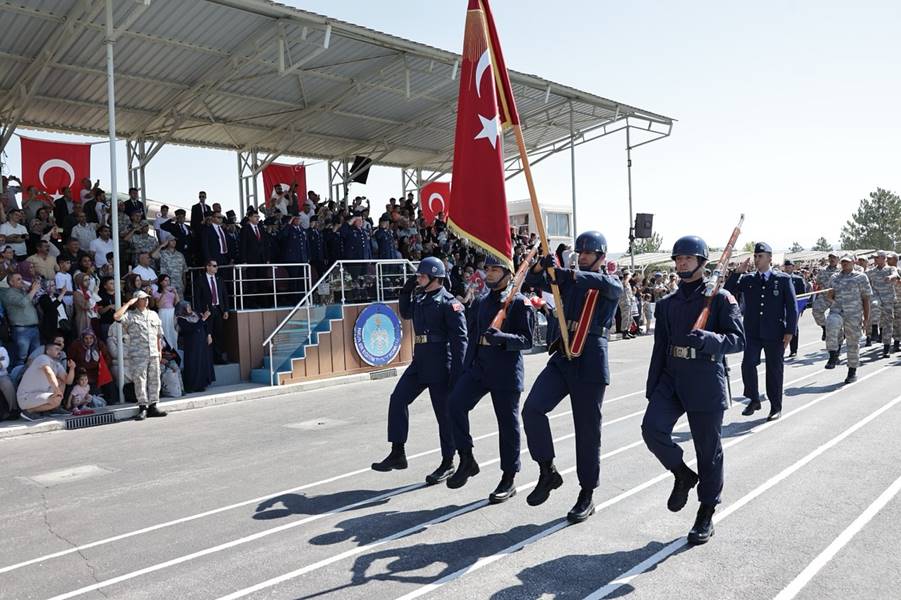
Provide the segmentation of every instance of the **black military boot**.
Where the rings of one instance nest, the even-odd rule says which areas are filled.
[[[595,512],[595,507],[592,500],[593,493],[593,489],[582,488],[580,492],[576,503],[567,515],[567,520],[574,524],[583,522]]]
[[[376,471],[383,472],[388,472],[397,469],[397,470],[406,469],[408,466],[403,443],[393,443],[391,451],[387,457],[380,462],[372,463],[371,468]]]
[[[139,410],[137,414],[133,419],[137,421],[141,421],[145,420],[146,416],[147,408],[145,405],[139,405]]]
[[[891,353],[891,345],[889,344],[884,344],[883,347],[883,351],[881,357],[882,358],[889,358]]]
[[[671,471],[675,477],[674,485],[666,505],[669,511],[678,512],[684,507],[687,502],[689,492],[699,482],[699,476],[683,462],[678,468]]]
[[[742,412],[742,415],[747,416],[754,415],[752,414],[758,410],[761,410],[762,406],[760,400],[759,399],[755,400],[751,400]]]
[[[844,381],[844,383],[849,384],[857,381],[856,368],[849,367],[848,371],[848,375]]]
[[[159,409],[156,403],[148,405],[146,412],[146,416],[151,418],[156,417],[165,417],[168,413]]]
[[[545,502],[548,498],[551,491],[560,487],[563,482],[562,477],[557,471],[552,461],[539,462],[540,476],[535,488],[527,497],[527,503],[531,506],[537,506]]]
[[[515,472],[503,472],[501,480],[496,488],[489,496],[489,502],[492,504],[499,504],[504,502],[516,495],[516,488],[514,482]]]
[[[459,449],[460,459],[460,464],[456,471],[447,481],[447,487],[454,489],[462,487],[466,484],[469,478],[477,475],[480,471],[479,466],[474,458],[471,447],[470,449]]]
[[[687,542],[692,545],[700,545],[708,542],[715,532],[712,517],[715,511],[715,506],[711,505],[701,504],[698,511],[695,522],[688,535]]]
[[[443,457],[439,466],[430,474],[426,476],[425,480],[428,485],[435,485],[447,479],[453,475],[455,471],[453,459],[453,456],[449,457]]]
[[[894,342],[893,351],[896,352],[901,352],[901,340],[895,340]]]
[[[829,351],[829,358],[825,366],[825,369],[834,369],[838,363],[839,355],[839,351]]]

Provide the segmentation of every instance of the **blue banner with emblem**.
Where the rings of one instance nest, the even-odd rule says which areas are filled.
[[[354,343],[358,354],[365,363],[372,366],[380,366],[390,363],[398,353],[402,337],[402,329],[400,321],[394,311],[387,304],[377,303],[366,307],[359,315],[354,325]]]

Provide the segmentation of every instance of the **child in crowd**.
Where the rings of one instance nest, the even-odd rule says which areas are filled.
[[[101,398],[90,393],[90,386],[87,373],[85,369],[81,368],[76,371],[75,384],[70,391],[68,399],[67,407],[75,416],[94,414],[93,408],[99,408],[106,405],[105,401]]]
[[[58,271],[54,277],[56,289],[59,291],[65,290],[65,294],[62,299],[68,319],[72,321],[74,317],[73,298],[74,284],[72,276],[70,272],[71,266],[71,261],[68,256],[62,255],[57,257]]]

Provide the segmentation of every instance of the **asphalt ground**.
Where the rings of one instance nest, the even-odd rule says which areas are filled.
[[[532,598],[897,598],[901,597],[901,461],[901,354],[878,361],[878,348],[863,349],[859,382],[843,387],[846,366],[826,372],[824,345],[808,314],[802,322],[800,357],[786,362],[783,419],[766,424],[767,405],[752,417],[742,417],[739,356],[732,357],[732,386],[737,402],[726,414],[724,433],[726,482],[714,538],[705,546],[690,548],[683,542],[698,506],[694,495],[682,513],[670,513],[664,508],[672,480],[642,444],[640,428],[651,336],[610,344],[612,383],[605,394],[601,484],[595,494],[596,514],[583,524],[568,525],[564,517],[578,495],[571,412],[565,399],[550,417],[564,483],[542,507],[529,507],[524,499],[537,477],[537,468],[524,449],[519,495],[503,505],[489,505],[485,499],[499,479],[496,423],[487,397],[470,416],[481,473],[460,490],[425,486],[422,478],[440,462],[436,427],[426,395],[412,405],[407,471],[373,473],[367,465],[384,457],[387,399],[397,379],[373,381],[295,395],[175,413],[166,418],[0,440],[0,598],[148,598]],[[674,435],[690,461],[695,457],[684,419]],[[526,356],[527,386],[537,377],[547,357]]]

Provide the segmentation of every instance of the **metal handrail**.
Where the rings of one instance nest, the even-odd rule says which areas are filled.
[[[417,265],[406,259],[389,259],[387,260],[344,260],[335,262],[310,288],[298,303],[279,324],[263,343],[263,347],[268,346],[269,364],[269,379],[270,385],[274,385],[275,365],[273,359],[273,347],[272,340],[294,316],[299,309],[307,309],[307,322],[310,327],[309,335],[312,340],[312,329],[310,307],[310,302],[314,293],[325,280],[337,269],[340,273],[341,291],[342,296],[341,301],[343,305],[345,300],[343,275],[345,264],[370,264],[375,263],[377,276],[376,283],[377,301],[383,301],[383,290],[379,284],[380,278],[381,266],[388,264],[399,264],[404,266],[404,277],[406,277],[407,267],[411,267],[415,271]]]
[[[232,296],[235,300],[235,310],[245,310],[244,302],[245,298],[256,297],[264,298],[272,296],[273,303],[277,306],[279,293],[277,286],[276,270],[281,267],[288,268],[298,268],[302,271],[299,277],[282,278],[281,281],[297,281],[303,283],[305,290],[312,280],[310,263],[236,263],[220,265],[220,270],[225,271],[231,270],[234,274],[233,279],[222,281],[232,292]],[[245,294],[245,283],[263,283],[261,282],[272,283],[272,292],[265,291]],[[186,270],[186,277],[192,289],[195,275],[205,273],[206,267],[191,267]],[[261,278],[249,278],[244,276],[248,269],[269,269],[269,274]],[[281,292],[282,295],[288,295],[292,292]]]

